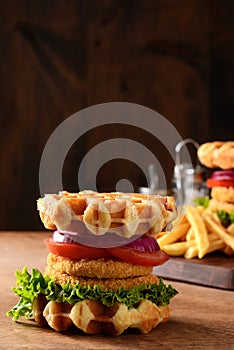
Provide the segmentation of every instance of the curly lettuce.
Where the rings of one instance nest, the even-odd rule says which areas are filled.
[[[207,194],[205,197],[201,197],[194,199],[194,201],[197,206],[201,206],[205,208],[208,208],[210,198]]]
[[[219,218],[219,219],[224,227],[228,227],[230,224],[234,223],[234,211],[233,211],[229,213],[223,210],[219,210],[218,209],[217,214]]]
[[[33,316],[33,303],[37,296],[41,294],[45,296],[48,301],[52,300],[60,303],[65,302],[71,304],[87,299],[97,300],[102,302],[105,306],[110,306],[117,302],[125,304],[129,308],[131,308],[142,300],[147,299],[159,306],[164,306],[169,304],[171,299],[179,292],[170,285],[166,286],[162,279],[159,279],[159,282],[154,284],[142,284],[135,286],[131,289],[127,290],[121,287],[117,290],[103,290],[100,286],[96,285],[94,287],[88,286],[83,286],[79,283],[72,286],[70,283],[63,285],[56,284],[53,279],[46,275],[44,275],[37,269],[32,269],[31,275],[25,266],[22,271],[16,270],[16,276],[17,280],[16,283],[17,287],[12,288],[15,294],[20,297],[19,301],[11,310],[7,312],[7,316],[11,316],[14,321],[16,321],[21,317],[29,318]]]

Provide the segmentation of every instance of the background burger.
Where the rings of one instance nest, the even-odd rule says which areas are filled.
[[[166,286],[164,282],[152,273],[153,267],[164,263],[169,258],[159,247],[154,237],[156,233],[168,229],[171,223],[176,218],[176,206],[173,197],[149,196],[141,194],[111,193],[100,193],[89,191],[70,193],[64,191],[57,194],[47,194],[37,202],[40,217],[46,228],[54,231],[53,236],[45,241],[49,251],[45,273],[33,269],[31,275],[26,268],[16,273],[18,287],[13,289],[20,298],[19,302],[7,313],[15,320],[22,316],[34,319],[38,325],[48,325],[57,331],[65,331],[74,326],[86,333],[93,334],[102,332],[114,335],[118,335],[128,328],[135,328],[144,333],[149,332],[161,322],[167,321],[170,316],[169,300],[178,293],[171,285]]]
[[[207,197],[198,203],[209,208],[212,212],[216,212],[220,220],[224,227],[227,227],[234,222],[234,141],[215,141],[213,142],[208,142],[201,145],[198,149],[198,158],[201,163],[202,164],[211,169],[211,174],[207,181],[207,185],[210,190],[210,197]]]

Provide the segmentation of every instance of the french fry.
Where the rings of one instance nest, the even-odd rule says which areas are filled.
[[[208,212],[204,212],[203,215],[205,222],[208,228],[217,235],[220,239],[224,241],[226,245],[234,250],[234,237],[227,232],[222,226],[217,223],[217,215]]]
[[[187,250],[189,246],[189,242],[183,241],[185,242],[180,242],[169,244],[163,246],[163,251],[167,253],[168,255],[173,256],[179,256],[184,255],[185,251]]]
[[[220,239],[217,239],[217,236],[214,234],[209,234],[208,236],[210,244],[209,243],[209,247],[207,251],[207,254],[217,250],[220,250],[226,247],[225,243]],[[188,259],[194,258],[198,256],[198,248],[195,242],[195,241],[189,241],[190,244],[186,251],[185,251],[184,256],[187,260]],[[192,244],[190,243],[192,242]]]
[[[197,243],[198,251],[198,258],[200,259],[206,254],[210,244],[209,242],[207,229],[201,216],[194,206],[187,206],[186,209],[186,216],[190,224],[194,231],[195,238]]]
[[[218,239],[216,240],[215,240],[211,242],[210,241],[210,245],[208,249],[207,253],[210,253],[217,250],[221,250],[221,249],[225,248],[225,244],[222,240]]]
[[[234,255],[234,250],[228,246],[225,246],[222,250],[226,255],[230,256]]]
[[[234,235],[234,223],[230,224],[227,228],[228,233],[230,233],[233,237]]]
[[[164,246],[175,242],[185,235],[189,228],[189,223],[184,223],[179,225],[171,231],[169,232],[165,232],[165,234],[158,238],[157,241],[160,247],[160,248]]]
[[[160,231],[162,232],[158,232],[155,236],[155,238],[158,242],[158,239],[166,234],[166,231]]]
[[[179,214],[175,220],[174,220],[173,224],[173,228],[175,228],[179,225],[181,225],[185,223],[188,223],[188,221],[185,214]]]
[[[184,257],[187,259],[191,259],[197,257],[198,253],[198,249],[197,245],[190,245],[187,249],[184,254]]]
[[[210,233],[209,232],[208,237],[210,243],[217,240],[220,240],[215,233]]]
[[[189,241],[194,240],[195,237],[193,227],[190,227],[186,235],[186,241]]]
[[[197,205],[196,210],[200,215],[205,211],[205,208],[202,206],[198,206]]]

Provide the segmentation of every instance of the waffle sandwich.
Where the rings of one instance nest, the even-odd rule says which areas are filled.
[[[57,194],[48,194],[38,200],[37,205],[40,217],[45,227],[54,231],[52,237],[45,242],[49,251],[47,259],[47,265],[43,274],[38,269],[33,269],[31,274],[25,269],[16,272],[18,286],[12,290],[20,297],[19,303],[7,313],[15,320],[22,316],[33,319],[39,326],[49,326],[60,333],[75,327],[87,334],[106,333],[112,335],[119,335],[129,328],[133,328],[142,333],[148,333],[160,323],[168,320],[170,316],[170,299],[176,295],[177,291],[170,285],[166,286],[162,279],[153,274],[153,267],[164,263],[169,258],[159,247],[154,237],[156,233],[169,228],[176,215],[176,207],[174,198],[132,193],[99,193],[91,191],[84,191],[77,193],[71,193],[64,191]]]

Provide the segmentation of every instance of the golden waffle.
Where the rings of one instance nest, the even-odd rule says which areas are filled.
[[[197,155],[200,162],[207,167],[211,168],[232,169],[234,168],[234,141],[214,141],[212,142],[208,142],[201,145],[198,149]]]
[[[47,323],[52,328],[60,332],[67,331],[73,325],[84,332],[89,334],[106,333],[112,335],[119,335],[129,328],[133,328],[137,329],[142,333],[148,333],[160,323],[166,322],[170,316],[170,310],[169,306],[158,306],[145,299],[140,302],[137,307],[128,309],[126,305],[118,303],[117,302],[111,307],[104,306],[101,302],[92,300],[86,300],[78,302],[72,305],[50,301],[45,305],[39,301],[34,304],[33,313],[43,315],[44,320],[44,324]]]
[[[167,196],[148,195],[136,193],[124,193],[118,192],[104,193],[100,193],[92,191],[84,191],[77,193],[70,193],[66,191],[62,191],[57,194],[48,194],[38,200],[37,204],[40,216],[45,227],[53,230],[58,229],[61,231],[71,231],[78,232],[80,223],[84,224],[89,233],[96,235],[102,235],[108,232],[113,232],[122,237],[128,238],[137,235],[141,235],[145,233],[150,237],[161,231],[176,217],[176,206],[174,198]]]

